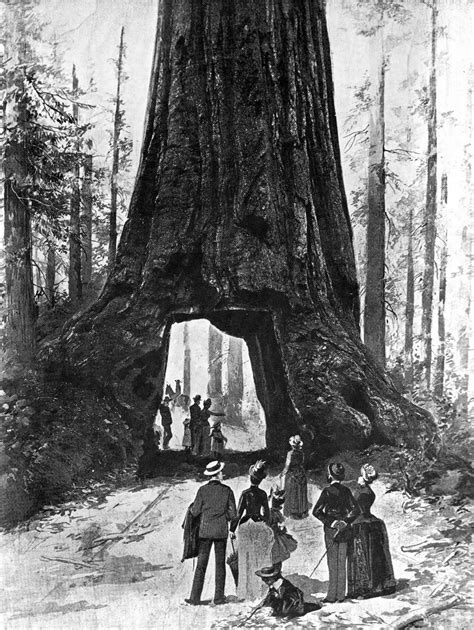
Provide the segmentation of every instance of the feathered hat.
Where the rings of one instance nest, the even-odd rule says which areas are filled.
[[[265,478],[267,474],[265,468],[266,462],[262,460],[258,460],[255,464],[251,465],[249,469],[249,474],[251,478],[258,482],[261,482]]]
[[[298,435],[294,435],[296,436],[291,436],[289,439],[289,443],[292,448],[300,449],[303,445],[303,441],[302,441],[300,436]]]

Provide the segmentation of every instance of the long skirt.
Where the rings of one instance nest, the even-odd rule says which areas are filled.
[[[283,507],[283,512],[286,517],[290,517],[296,519],[301,519],[308,516],[309,506],[307,495],[307,480],[304,471],[298,471],[289,471],[285,477],[285,501]]]
[[[352,536],[348,546],[348,597],[353,598],[374,596],[393,593],[396,585],[394,576],[387,531],[383,520],[371,515],[358,517],[352,526]]]
[[[255,574],[256,571],[264,567],[272,566],[272,549],[274,540],[272,529],[263,522],[256,522],[249,520],[238,527],[238,564],[239,574],[237,592],[237,596],[242,599],[253,600],[257,598],[262,598],[268,589],[262,579]]]

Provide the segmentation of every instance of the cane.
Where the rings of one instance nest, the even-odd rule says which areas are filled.
[[[328,552],[336,543],[336,542],[340,542],[336,539],[339,532],[334,536],[334,538],[332,542],[321,557],[320,559],[314,568],[309,577],[310,579],[314,573],[321,563],[326,556]]]

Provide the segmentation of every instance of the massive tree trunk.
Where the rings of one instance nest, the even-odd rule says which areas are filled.
[[[426,200],[424,222],[425,247],[422,298],[422,315],[421,330],[423,345],[423,384],[428,391],[431,387],[433,298],[435,266],[436,225],[437,203],[437,103],[436,70],[437,15],[437,1],[433,0],[431,12],[431,65],[429,85],[428,122],[427,178]]]
[[[385,62],[383,35],[383,12],[381,12],[379,27],[371,39],[371,59],[376,69],[373,73],[376,92],[375,101],[370,113],[370,120],[368,182],[368,212],[366,248],[367,256],[364,314],[364,342],[371,351],[380,368],[385,368],[385,329],[386,325],[385,302]]]
[[[358,332],[359,302],[350,223],[343,185],[333,94],[331,64],[323,1],[237,0],[233,2],[216,1],[164,0],[151,86],[142,157],[129,212],[113,271],[99,300],[47,351],[49,375],[85,388],[114,395],[132,429],[140,436],[153,420],[162,391],[171,323],[204,317],[227,334],[244,338],[248,346],[258,395],[267,419],[266,445],[275,452],[286,450],[288,436],[298,431],[309,448],[323,454],[339,449],[363,447],[374,441],[410,443],[427,425],[426,415],[400,396],[363,346]]]

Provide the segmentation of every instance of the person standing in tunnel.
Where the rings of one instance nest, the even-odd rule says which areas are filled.
[[[201,396],[196,394],[193,399],[194,403],[189,407],[190,424],[191,438],[191,448],[194,454],[198,454],[198,450],[196,445],[201,442],[200,422],[201,412],[202,410],[200,406]]]
[[[163,450],[169,449],[169,443],[172,437],[172,429],[171,431],[172,418],[171,411],[169,407],[170,398],[166,395],[163,401],[160,405],[159,409],[161,417],[161,423],[163,427]]]
[[[203,433],[199,455],[210,455],[211,445],[210,424],[209,420],[211,416],[225,417],[225,414],[212,411],[210,408],[213,401],[209,398],[204,401],[203,406],[200,417],[201,429]]]

